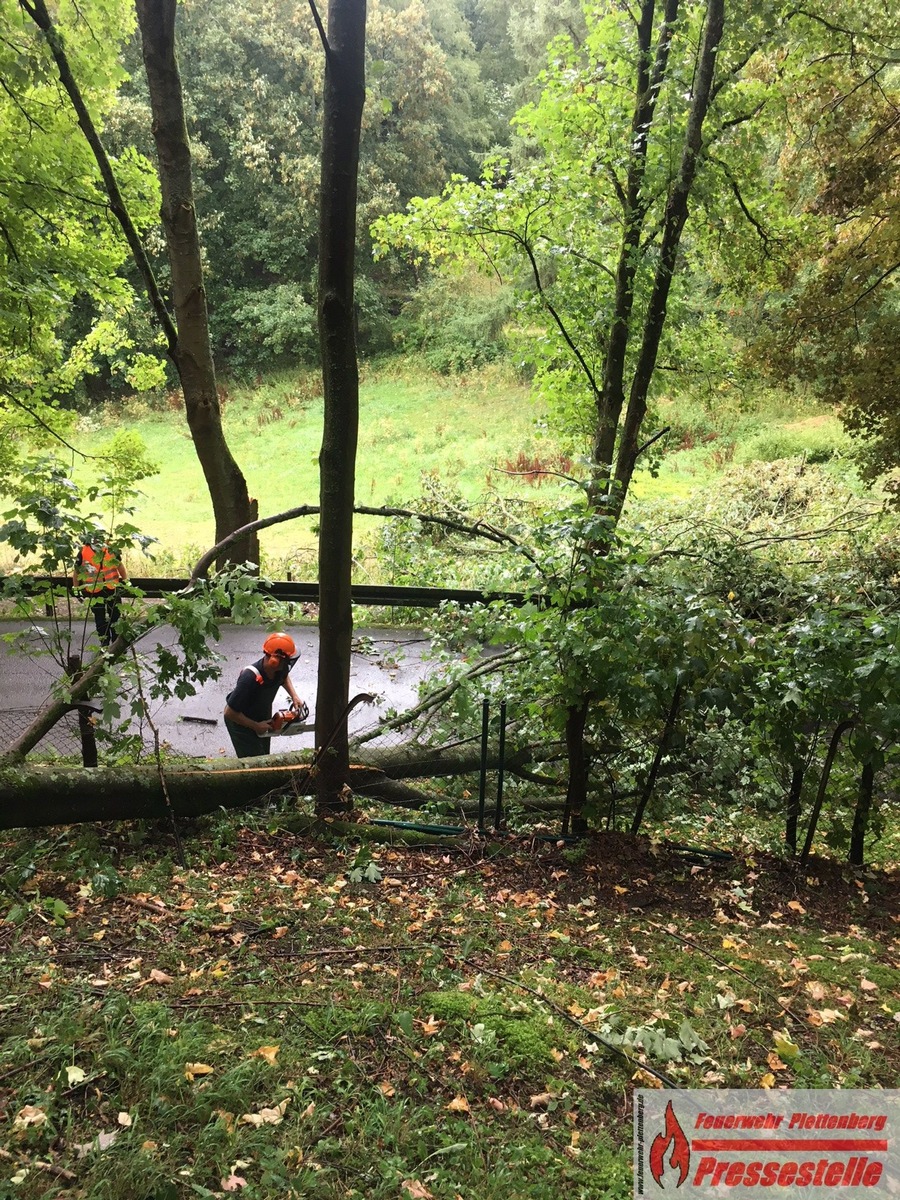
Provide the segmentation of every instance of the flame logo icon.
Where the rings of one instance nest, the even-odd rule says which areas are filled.
[[[651,1146],[649,1158],[650,1172],[657,1185],[661,1186],[665,1168],[666,1153],[671,1149],[668,1159],[668,1166],[679,1171],[679,1176],[676,1186],[680,1187],[687,1179],[690,1162],[690,1150],[688,1141],[675,1115],[671,1100],[665,1109],[665,1132],[657,1135]]]

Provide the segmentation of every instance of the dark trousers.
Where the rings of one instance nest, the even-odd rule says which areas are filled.
[[[270,753],[270,739],[261,737],[246,727],[233,723],[226,718],[224,722],[230,736],[237,757],[242,758],[253,757]]]
[[[115,640],[116,632],[115,628],[120,616],[120,602],[118,597],[114,592],[106,596],[91,601],[91,607],[99,639],[102,645],[109,646]]]

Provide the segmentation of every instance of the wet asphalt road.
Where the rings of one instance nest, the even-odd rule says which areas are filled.
[[[223,625],[217,650],[222,659],[222,677],[199,686],[196,696],[155,703],[152,715],[161,739],[178,752],[198,757],[217,757],[234,753],[222,717],[226,694],[232,689],[240,669],[259,658],[266,631],[246,626]],[[380,698],[377,707],[360,706],[350,716],[351,733],[372,727],[387,708],[405,709],[416,701],[418,683],[428,675],[428,664],[422,661],[429,644],[422,632],[413,629],[367,628],[355,630],[349,693],[370,692]],[[38,626],[12,621],[0,621],[0,749],[5,747],[46,703],[62,671],[43,650],[46,644]],[[294,686],[310,707],[310,723],[314,718],[317,666],[317,630],[311,626],[287,626],[301,656],[292,673]],[[56,750],[69,753],[77,750],[76,719],[71,717],[49,737]],[[272,752],[300,749],[313,746],[312,731],[273,739]],[[141,653],[149,653],[157,643],[170,646],[175,639],[164,626],[140,642]],[[276,707],[287,707],[288,696],[282,691],[276,700]],[[92,630],[85,657],[97,648]]]

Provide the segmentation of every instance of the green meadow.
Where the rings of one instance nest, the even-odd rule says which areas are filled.
[[[475,501],[491,487],[526,493],[534,488],[505,472],[520,454],[554,462],[559,447],[541,428],[542,415],[527,386],[491,370],[460,379],[409,372],[364,373],[361,386],[357,498],[362,505],[408,505],[423,492],[423,480],[438,479],[468,501]],[[226,435],[264,517],[303,504],[318,505],[318,466],[323,404],[317,377],[286,372],[255,385],[224,388],[223,417]],[[161,468],[159,474],[143,482],[134,520],[143,530],[158,539],[157,562],[183,562],[212,544],[213,526],[207,490],[178,398],[152,404],[136,399],[81,418],[75,439],[79,448],[92,454],[122,425],[138,433]],[[312,565],[315,555],[314,518],[274,527],[262,535],[262,549],[269,569],[301,571]],[[358,535],[362,540],[375,528],[376,518],[358,520]],[[78,479],[90,477],[90,461],[75,468]]]
[[[563,485],[555,474],[544,475],[539,486],[520,471],[529,464],[579,475],[585,447],[549,433],[546,413],[527,385],[499,367],[461,376],[442,376],[406,364],[362,371],[356,492],[359,505],[412,507],[438,483],[443,492],[472,504],[492,494],[534,499],[549,496]],[[847,452],[837,417],[800,401],[770,395],[739,404],[725,396],[716,408],[687,399],[661,401],[655,429],[669,427],[661,459],[648,459],[632,484],[632,501],[656,504],[684,499],[712,483],[732,465],[807,454],[812,462]],[[187,566],[213,542],[213,522],[206,488],[177,393],[152,401],[132,399],[80,417],[74,437],[77,447],[92,455],[123,425],[140,435],[161,472],[142,483],[134,521],[157,541],[153,562],[131,561],[132,573],[162,573]],[[318,374],[293,371],[274,374],[251,385],[227,385],[221,390],[225,434],[264,516],[318,501],[318,466],[323,404]],[[308,578],[315,574],[316,528],[314,516],[266,529],[261,538],[264,568],[272,574]],[[360,552],[381,523],[378,518],[359,517],[356,526]],[[73,465],[77,479],[87,482],[91,476],[91,459]]]

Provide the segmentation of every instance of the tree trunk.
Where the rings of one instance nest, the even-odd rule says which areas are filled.
[[[863,765],[860,778],[858,797],[852,826],[848,860],[852,866],[864,866],[864,841],[872,806],[874,787],[875,770],[872,762],[868,761]]]
[[[841,738],[845,732],[853,727],[854,721],[850,719],[840,722],[835,729],[829,744],[822,770],[816,797],[811,813],[804,844],[799,860],[802,866],[806,866],[810,855],[823,805],[827,792],[827,787],[833,765],[839,746]]]
[[[300,753],[275,761],[268,757],[240,760],[227,759],[163,771],[172,804],[171,812],[167,805],[157,765],[92,769],[37,766],[23,766],[0,769],[0,828],[29,827],[100,820],[139,819],[163,819],[200,815],[221,808],[245,807],[275,794],[307,795],[314,790],[308,763],[302,763]],[[381,773],[366,767],[348,768],[350,781],[372,783]]]
[[[655,0],[643,0],[637,25],[638,57],[636,62],[635,105],[632,122],[631,150],[623,199],[623,232],[616,274],[615,305],[606,340],[602,389],[597,401],[597,412],[591,459],[599,469],[595,486],[597,494],[608,489],[612,468],[619,417],[624,406],[625,390],[624,378],[635,293],[635,282],[640,256],[640,247],[647,210],[643,188],[646,172],[649,137],[661,84],[666,74],[674,24],[678,14],[679,0],[666,0],[665,14],[651,71],[651,54]]]
[[[588,766],[585,751],[584,733],[590,702],[586,700],[582,705],[568,707],[565,728],[569,775],[562,827],[563,834],[568,836],[571,824],[572,832],[579,833],[586,831],[587,825],[583,815],[587,802]]]
[[[196,816],[223,808],[240,808],[264,801],[276,795],[308,796],[317,790],[306,752],[294,752],[273,758],[225,759],[160,769],[157,764],[91,769],[17,764],[0,768],[0,828],[30,827],[107,820],[151,819]],[[382,784],[388,798],[405,802],[415,798],[411,789],[396,784],[390,772],[395,766],[398,776],[414,777],[410,763],[398,754],[396,763],[384,752],[376,765],[361,763],[347,765],[344,781],[363,795],[376,796]],[[478,769],[467,755],[454,759],[444,755],[440,764],[443,774],[462,774]],[[163,789],[163,778],[172,803],[169,809]],[[423,760],[420,776],[434,764]]]
[[[320,198],[318,313],[324,396],[324,423],[320,460],[319,605],[319,656],[316,710],[316,745],[332,742],[320,765],[317,794],[319,811],[327,812],[342,807],[341,791],[349,759],[346,727],[337,729],[349,692],[352,627],[351,589],[355,471],[359,416],[359,388],[354,315],[354,283],[359,136],[365,93],[364,61],[366,0],[330,0],[328,8]]]
[[[647,410],[647,397],[655,368],[666,317],[668,300],[682,234],[688,216],[690,195],[695,181],[703,144],[703,128],[712,98],[717,55],[724,31],[724,0],[708,0],[704,32],[692,87],[693,92],[678,177],[669,197],[665,212],[659,260],[643,326],[641,344],[633,374],[626,414],[617,450],[613,507],[620,509],[628,490],[638,457],[640,432]]]
[[[181,381],[189,430],[208,486],[214,511],[217,542],[258,516],[256,502],[250,499],[247,484],[225,441],[210,341],[206,299],[192,185],[191,159],[175,45],[176,0],[135,0],[151,104],[162,197],[161,215],[168,253],[177,338],[169,350]],[[258,539],[252,533],[228,549],[227,561],[259,561]]]
[[[787,804],[785,832],[785,839],[786,847],[791,855],[795,855],[797,848],[797,833],[800,813],[803,783],[805,776],[805,765],[801,763],[795,763],[792,769],[792,775]]]
[[[82,766],[93,768],[98,766],[98,751],[95,730],[92,720],[92,713],[87,705],[79,705],[77,709],[82,761]],[[67,656],[66,673],[74,684],[83,672],[83,665],[80,653]]]
[[[631,835],[637,835],[648,803],[652,795],[660,769],[663,757],[669,745],[677,720],[683,687],[680,681],[676,685],[650,770],[636,807],[631,827]]]

